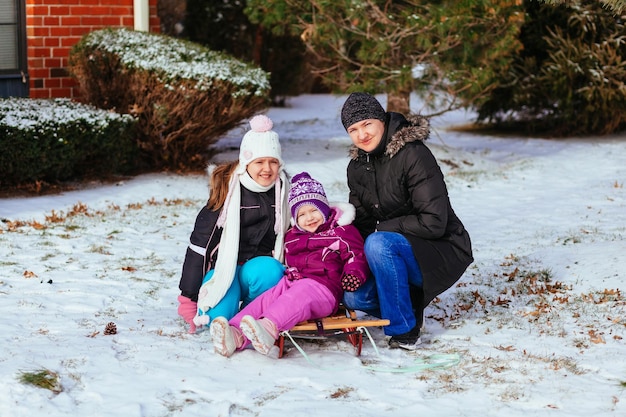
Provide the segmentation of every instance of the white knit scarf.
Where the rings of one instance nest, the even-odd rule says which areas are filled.
[[[267,186],[261,186],[250,177],[244,167],[238,166],[233,174],[229,184],[229,190],[217,222],[217,227],[223,227],[214,273],[211,279],[201,286],[198,297],[198,313],[194,319],[196,325],[207,325],[210,319],[206,314],[208,310],[219,303],[230,287],[234,279],[239,251],[241,196],[241,185],[253,192],[266,192],[275,186],[275,221],[274,230],[276,238],[273,254],[274,258],[283,263],[284,247],[284,235],[289,225],[290,220],[287,195],[289,187],[288,179],[282,167],[274,184]]]

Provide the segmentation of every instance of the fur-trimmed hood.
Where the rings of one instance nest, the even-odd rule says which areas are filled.
[[[335,216],[334,218],[339,226],[344,226],[350,224],[354,221],[356,213],[356,209],[352,204],[343,202],[330,202],[331,208],[335,209]]]
[[[430,124],[428,118],[420,115],[412,115],[406,118],[401,114],[393,112],[387,112],[387,119],[385,123],[386,129],[382,140],[387,142],[384,154],[390,158],[396,155],[401,148],[407,143],[413,142],[419,140],[424,141],[429,138],[430,130]],[[364,153],[354,144],[350,148],[349,155],[351,159],[357,159],[360,153]]]

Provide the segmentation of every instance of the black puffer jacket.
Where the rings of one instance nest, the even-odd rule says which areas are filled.
[[[240,232],[238,261],[239,265],[256,256],[272,256],[276,238],[274,230],[275,216],[275,190],[273,186],[268,192],[253,192],[241,186]],[[221,234],[223,229],[216,226],[217,221],[220,211],[211,211],[205,205],[197,216],[194,228],[190,238],[190,244],[187,250],[182,270],[182,274],[179,286],[182,295],[196,301],[205,273],[215,267]]]
[[[349,202],[356,207],[356,218],[354,223],[364,238],[375,231],[388,231],[401,233],[408,239],[422,271],[424,305],[449,288],[458,280],[473,261],[470,237],[451,207],[443,174],[432,153],[423,142],[429,137],[430,128],[427,118],[417,116],[409,121],[402,114],[389,112],[385,123],[386,129],[380,144],[373,152],[366,153],[354,146],[350,151],[351,160],[347,169],[347,176],[350,193]]]

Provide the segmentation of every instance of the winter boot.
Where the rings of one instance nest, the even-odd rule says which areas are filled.
[[[243,344],[243,336],[240,331],[240,330],[233,326],[230,326],[225,317],[217,317],[212,322],[210,326],[210,334],[211,334],[215,352],[226,357],[230,357],[234,352],[238,348]]]
[[[259,320],[255,320],[252,316],[246,315],[241,319],[240,328],[243,333],[251,342],[256,351],[264,355],[268,355],[272,349],[278,336],[278,332],[274,323],[267,319],[263,318]]]
[[[412,329],[408,332],[403,334],[392,336],[389,340],[388,344],[391,349],[399,348],[412,351],[416,350],[418,345],[421,343],[420,334],[420,329],[419,324]]]

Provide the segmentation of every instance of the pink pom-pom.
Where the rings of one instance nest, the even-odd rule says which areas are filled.
[[[250,124],[252,131],[257,132],[263,132],[270,131],[273,126],[272,120],[268,117],[264,115],[257,115],[250,120]]]

